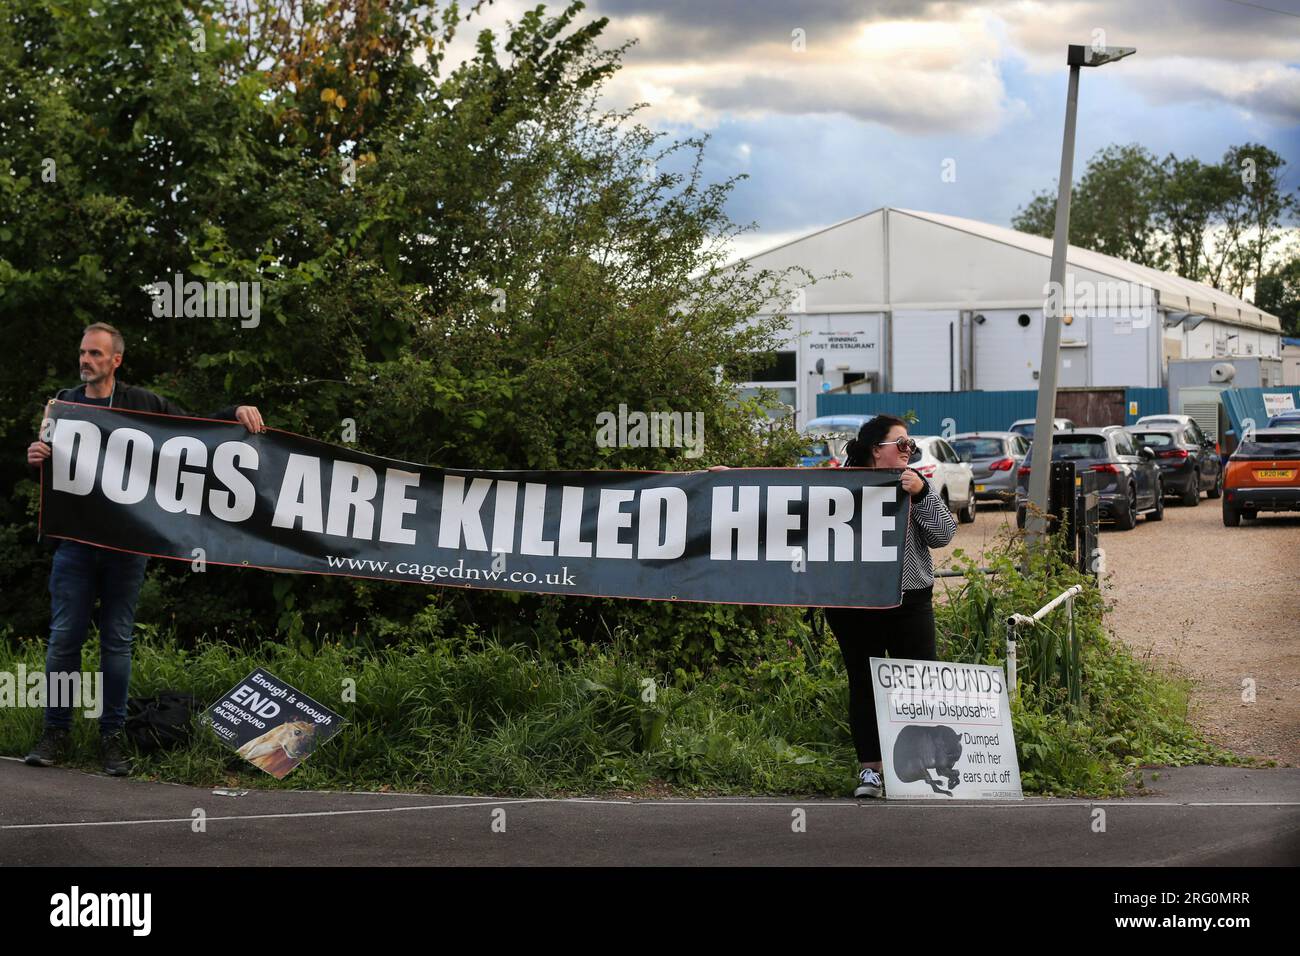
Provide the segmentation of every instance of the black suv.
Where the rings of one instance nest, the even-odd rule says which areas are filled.
[[[1221,496],[1223,485],[1223,466],[1211,440],[1206,439],[1195,427],[1172,424],[1128,426],[1127,430],[1139,448],[1144,445],[1154,450],[1162,476],[1166,496],[1177,495],[1182,505],[1194,506],[1199,503],[1201,491],[1206,491],[1209,498],[1216,499]]]
[[[1136,445],[1131,435],[1121,426],[1106,426],[1098,428],[1081,428],[1053,433],[1052,460],[1073,460],[1077,473],[1089,471],[1098,472],[1099,511],[1102,519],[1113,521],[1119,530],[1129,530],[1135,527],[1139,512],[1146,512],[1148,521],[1161,521],[1164,515],[1163,484],[1154,450]],[[1018,473],[1017,500],[1017,525],[1024,528],[1030,471],[1035,451],[1041,443],[1035,441]]]

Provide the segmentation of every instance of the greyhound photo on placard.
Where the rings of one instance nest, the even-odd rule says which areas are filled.
[[[893,771],[902,782],[925,781],[936,793],[951,796],[960,782],[959,773],[953,769],[962,754],[961,734],[949,727],[913,725],[902,728],[895,740],[893,751]],[[946,779],[947,789],[942,786],[943,781],[932,778],[932,772]]]
[[[1009,706],[1006,676],[1000,667],[952,662],[872,657],[870,665],[883,766],[884,790],[887,799],[1023,799]]]

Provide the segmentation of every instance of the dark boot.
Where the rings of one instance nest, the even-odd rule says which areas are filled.
[[[66,729],[60,728],[46,727],[37,743],[30,753],[26,756],[25,761],[27,765],[47,767],[54,766],[66,759],[70,744],[70,732]]]
[[[127,776],[132,768],[124,750],[124,734],[120,731],[109,734],[101,734],[100,743],[100,755],[104,772],[111,776]]]

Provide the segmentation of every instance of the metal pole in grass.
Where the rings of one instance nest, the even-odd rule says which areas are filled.
[[[1010,690],[1014,690],[1016,683],[1016,639],[1020,626],[1034,627],[1061,604],[1066,604],[1069,624],[1069,632],[1064,643],[1063,653],[1065,664],[1067,691],[1072,700],[1077,698],[1081,704],[1081,690],[1078,673],[1079,654],[1074,614],[1074,599],[1084,591],[1082,585],[1073,585],[1037,610],[1032,616],[1016,613],[1009,615],[1006,620],[1006,630],[1008,650],[1008,684]],[[1036,664],[1031,657],[1030,669],[1032,674],[1045,681],[1055,643],[1055,632],[1052,630],[1050,642],[1039,641],[1040,656]]]
[[[1032,623],[1032,619],[1019,614],[1012,614],[1006,619],[1007,669],[1008,696],[1014,693],[1017,685],[1017,674],[1018,668],[1016,639],[1018,626],[1023,620]]]
[[[1076,656],[1076,637],[1074,607],[1074,597],[1072,596],[1066,601],[1068,636],[1068,643],[1066,649],[1067,656],[1068,692],[1071,705],[1075,704],[1075,699],[1078,677],[1075,666]]]
[[[1009,694],[1014,693],[1016,688],[1017,668],[1016,634],[1014,624],[1008,624],[1008,638],[1007,671]]]
[[[1070,646],[1070,677],[1071,681],[1070,694],[1071,701],[1077,709],[1082,707],[1082,678],[1080,662],[1080,642],[1078,634],[1075,611],[1075,595],[1071,595],[1067,602],[1067,606]]]

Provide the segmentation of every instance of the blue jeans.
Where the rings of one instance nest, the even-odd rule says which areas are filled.
[[[63,540],[55,552],[49,583],[51,599],[51,628],[46,657],[46,727],[70,729],[74,708],[47,706],[55,700],[50,675],[81,671],[81,653],[92,618],[100,628],[103,711],[99,719],[101,734],[119,730],[124,726],[131,668],[131,651],[135,611],[148,558]],[[97,615],[94,611],[96,597],[101,601]]]

